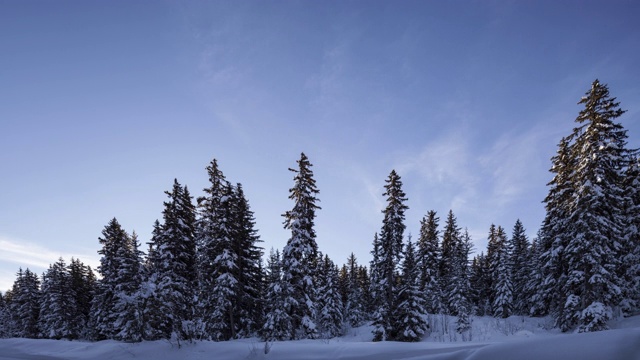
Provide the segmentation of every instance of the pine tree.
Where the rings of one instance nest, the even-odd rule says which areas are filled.
[[[75,312],[72,317],[72,331],[71,338],[90,339],[89,322],[91,309],[91,305],[96,289],[96,285],[97,281],[94,273],[90,266],[85,265],[78,259],[72,258],[68,268],[72,289],[74,289],[74,297],[73,301],[75,305]]]
[[[318,311],[317,318],[320,336],[327,339],[339,336],[343,334],[343,317],[342,306],[338,286],[338,270],[335,264],[331,261],[329,257],[325,255],[321,260],[321,253],[318,260],[321,269],[318,273],[318,292],[317,307]]]
[[[218,212],[221,218],[220,227],[217,232],[218,238],[212,240],[218,255],[210,262],[214,270],[213,274],[212,293],[207,295],[214,301],[209,302],[210,312],[206,318],[208,332],[212,339],[216,341],[228,340],[236,336],[237,320],[235,310],[237,304],[239,284],[238,277],[239,259],[235,248],[233,231],[234,229],[232,209],[232,202],[233,190],[228,181],[224,187],[222,200]]]
[[[371,293],[371,281],[370,277],[369,272],[366,266],[360,265],[357,272],[357,280],[360,291],[362,295],[362,299],[364,312],[364,320],[370,320],[373,312],[373,301]]]
[[[468,256],[471,250],[467,233],[461,233],[461,229],[457,226],[457,219],[450,209],[443,233],[440,268],[441,287],[443,290],[445,301],[443,301],[446,313],[452,315],[457,316],[462,312],[469,314],[471,310],[468,297],[470,293],[470,286],[468,276]]]
[[[61,257],[57,262],[51,265],[48,270],[44,273],[41,286],[41,292],[39,326],[42,336],[52,339],[62,339],[60,338],[72,339],[76,337],[74,326],[74,315],[76,314],[75,291],[71,283],[71,278],[64,260]]]
[[[519,218],[514,225],[512,236],[510,240],[510,247],[512,252],[509,260],[511,271],[511,280],[513,300],[513,313],[519,315],[528,315],[529,309],[529,300],[532,294],[527,291],[526,285],[529,280],[531,270],[528,265],[530,260],[530,245],[523,226]]]
[[[0,339],[9,337],[11,333],[10,326],[10,316],[8,306],[8,301],[6,297],[6,292],[4,297],[0,291]]]
[[[402,278],[397,301],[398,304],[395,313],[394,326],[397,330],[397,340],[407,342],[416,342],[421,340],[428,328],[428,324],[425,319],[426,312],[425,305],[424,294],[419,288],[420,278],[415,256],[414,244],[409,240],[404,251],[404,259],[402,267]]]
[[[316,295],[313,270],[316,266],[317,252],[316,235],[314,227],[315,211],[321,208],[316,204],[318,200],[316,196],[319,192],[313,177],[312,166],[305,154],[301,153],[301,158],[297,161],[299,169],[288,169],[295,173],[294,180],[294,187],[289,190],[289,198],[294,201],[294,208],[284,214],[284,227],[292,232],[282,254],[283,290],[285,297],[284,307],[290,316],[292,323],[290,339],[314,338],[318,336],[314,319]]]
[[[545,315],[550,314],[559,320],[565,301],[562,297],[562,287],[566,280],[567,269],[566,271],[565,250],[573,224],[569,221],[569,217],[574,190],[571,180],[575,161],[571,156],[570,141],[564,137],[559,144],[557,153],[552,159],[553,164],[550,171],[555,174],[552,180],[548,183],[549,193],[544,200],[546,213],[542,226],[539,232],[539,263],[541,267],[541,280],[536,286],[535,299],[532,313],[538,315]]]
[[[381,272],[382,266],[380,259],[380,240],[376,231],[372,244],[373,248],[371,252],[372,256],[372,260],[370,262],[370,282],[369,291],[371,298],[369,309],[370,317],[376,327],[374,334],[374,341],[380,341],[384,339],[384,332],[382,315],[379,311],[383,309],[383,296],[384,290],[382,280],[383,276]]]
[[[473,258],[470,271],[470,285],[471,287],[470,298],[473,308],[472,312],[479,316],[489,315],[492,313],[491,309],[491,305],[489,301],[491,292],[490,283],[490,273],[487,258],[483,252]]]
[[[40,310],[40,301],[41,297],[40,290],[40,282],[38,276],[27,268],[24,272],[20,269],[17,274],[17,278],[13,285],[11,292],[11,300],[9,303],[9,309],[11,317],[10,324],[12,337],[35,338],[39,337],[40,333],[38,326],[38,322]]]
[[[439,234],[438,227],[439,218],[436,215],[436,211],[429,211],[425,217],[421,220],[421,225],[418,243],[417,258],[417,266],[419,270],[418,279],[419,277],[419,289],[424,295],[426,303],[425,308],[428,313],[433,314],[441,313],[443,309],[442,302],[442,293],[440,285],[439,276],[440,253],[438,238]]]
[[[265,297],[265,321],[261,331],[261,336],[264,341],[278,341],[287,340],[290,336],[290,331],[292,324],[292,319],[288,313],[284,308],[285,300],[282,285],[282,280],[281,261],[279,252],[271,250],[267,263],[267,281],[268,285]]]
[[[613,307],[617,306],[621,298],[620,288],[622,284],[616,276],[619,265],[619,252],[624,230],[624,205],[623,172],[628,160],[628,151],[626,147],[626,132],[620,124],[613,121],[625,112],[619,108],[619,103],[609,96],[608,87],[597,80],[579,103],[585,106],[576,119],[578,125],[572,135],[572,154],[575,158],[575,167],[572,177],[574,192],[570,221],[573,225],[566,248],[567,280],[563,287],[563,294],[567,300],[560,320],[564,330],[579,324],[579,331],[595,331],[607,329],[607,321],[612,317]]]
[[[621,254],[620,267],[617,275],[623,282],[620,306],[625,316],[629,316],[640,309],[640,160],[636,153],[632,157],[624,179],[624,185],[626,197],[625,208],[625,232],[619,253]]]
[[[227,325],[227,316],[214,317],[213,313],[217,311],[219,315],[226,310],[218,308],[230,299],[218,301],[215,287],[222,287],[221,279],[217,275],[219,262],[215,263],[223,253],[223,244],[230,246],[231,240],[229,218],[231,212],[230,205],[231,187],[218,165],[217,160],[213,159],[206,168],[209,182],[209,186],[203,190],[206,195],[197,199],[198,217],[196,223],[196,232],[198,279],[198,307],[197,311],[201,322],[206,325],[206,338],[225,338],[220,332],[213,327],[224,330]],[[230,333],[231,329],[225,332]]]
[[[144,333],[142,302],[140,296],[140,289],[142,281],[142,254],[139,250],[139,243],[135,231],[129,236],[127,235],[125,246],[118,249],[117,254],[120,260],[119,278],[115,289],[116,299],[114,309],[117,315],[113,325],[115,330],[114,339],[129,342],[138,342],[142,341]]]
[[[103,238],[98,239],[103,248],[97,252],[102,256],[98,270],[101,275],[91,307],[90,322],[94,328],[92,337],[96,339],[113,339],[127,341],[142,341],[142,314],[137,296],[141,281],[141,255],[138,250],[137,237],[128,235],[114,217],[102,232]]]
[[[165,338],[176,337],[180,339],[189,340],[197,336],[193,331],[194,303],[194,289],[196,278],[196,249],[194,237],[195,211],[190,194],[187,188],[180,185],[175,179],[172,190],[165,192],[170,199],[164,203],[162,231],[158,237],[154,246],[158,263],[154,265],[156,269],[155,299],[160,319],[152,321],[158,326],[156,330]]]
[[[543,264],[541,255],[540,234],[537,235],[539,236],[533,239],[530,249],[528,262],[529,274],[529,278],[525,285],[525,294],[529,294],[530,298],[528,302],[529,309],[523,315],[538,316],[544,315],[545,306],[541,289],[542,289],[543,279]]]
[[[242,186],[239,182],[234,189],[232,200],[232,227],[233,250],[237,255],[238,260],[236,277],[238,281],[237,297],[235,310],[237,321],[235,337],[248,337],[258,331],[263,321],[263,305],[261,297],[263,275],[261,266],[263,250],[258,245],[261,241],[256,229],[254,215],[244,194]]]
[[[511,280],[511,254],[509,245],[507,241],[503,228],[499,226],[496,232],[497,244],[497,253],[494,259],[495,263],[489,265],[492,270],[492,282],[493,286],[492,291],[494,298],[492,305],[493,311],[493,316],[505,318],[512,314],[513,306],[513,288]]]
[[[365,308],[366,302],[359,279],[359,269],[356,257],[352,252],[347,260],[347,264],[342,268],[346,269],[346,286],[345,319],[349,326],[354,327],[358,327],[362,325],[366,317],[366,310]]]
[[[394,340],[398,334],[393,322],[398,287],[396,281],[399,276],[398,268],[403,256],[403,242],[404,231],[406,227],[404,223],[405,217],[404,213],[409,208],[405,204],[406,196],[402,189],[402,182],[400,177],[393,169],[386,182],[384,195],[387,199],[387,207],[383,210],[384,218],[379,239],[377,262],[375,266],[377,286],[375,296],[379,297],[374,319],[374,341],[387,340]]]

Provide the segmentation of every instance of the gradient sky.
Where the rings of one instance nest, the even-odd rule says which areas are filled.
[[[266,249],[284,247],[289,235],[282,227],[282,214],[294,205],[287,198],[293,175],[288,170],[304,151],[312,162],[322,207],[316,219],[319,248],[341,265],[352,251],[361,263],[369,263],[373,234],[381,228],[384,181],[393,168],[401,175],[408,198],[407,229],[417,239],[420,219],[432,208],[438,212],[442,225],[450,208],[463,228],[467,226],[479,252],[485,249],[489,226],[494,222],[510,231],[518,217],[533,238],[543,218],[550,162],[560,138],[570,132],[580,108],[576,103],[598,77],[629,112],[618,119],[629,132],[629,146],[640,148],[640,2],[636,1],[164,1],[0,1],[0,290],[9,289],[20,266],[40,273],[57,258],[74,256],[95,267],[98,263],[98,236],[113,216],[129,231],[135,230],[143,242],[148,242],[154,220],[161,217],[162,203],[175,177],[198,197],[207,183],[205,168],[214,156],[230,182],[242,182]]]

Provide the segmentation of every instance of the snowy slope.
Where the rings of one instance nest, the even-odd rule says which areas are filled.
[[[251,339],[217,343],[213,342],[197,342],[193,344],[185,344],[180,348],[167,341],[146,342],[134,344],[106,341],[93,343],[74,341],[11,339],[0,339],[0,359],[42,360],[47,359],[132,359],[145,360],[190,359],[249,360],[253,359],[302,360],[327,359],[396,360],[448,360],[542,359],[557,360],[577,359],[586,360],[640,360],[640,316],[613,323],[614,330],[584,334],[559,334],[555,331],[548,331],[540,328],[535,332],[528,330],[518,330],[513,334],[505,333],[503,327],[498,326],[484,335],[493,339],[469,342],[437,342],[432,338],[419,343],[369,342],[366,327],[353,331],[341,338],[329,340],[313,340],[278,342],[272,345],[268,354],[264,355],[264,343]],[[486,325],[490,320],[476,319],[477,328],[492,329]],[[532,319],[526,319],[523,323],[532,323]]]

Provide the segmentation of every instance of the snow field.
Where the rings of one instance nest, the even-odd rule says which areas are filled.
[[[0,339],[0,360],[18,359],[29,360],[62,359],[74,360],[78,359],[113,360],[127,359],[148,360],[190,359],[243,360],[314,360],[331,359],[354,360],[510,360],[640,360],[640,315],[611,323],[613,330],[590,333],[561,334],[556,330],[545,330],[545,319],[514,317],[498,320],[487,317],[473,317],[472,341],[464,342],[445,336],[431,336],[418,343],[382,342],[371,343],[371,326],[366,326],[349,330],[345,336],[328,340],[305,340],[269,343],[269,353],[265,354],[265,343],[255,339],[247,339],[224,342],[199,342],[183,344],[180,348],[176,342],[160,341],[136,343],[124,343],[110,340],[95,342],[17,339]],[[453,325],[454,319],[444,319]]]

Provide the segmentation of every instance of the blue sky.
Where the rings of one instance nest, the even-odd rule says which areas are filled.
[[[442,224],[450,208],[457,214],[459,225],[468,228],[479,251],[484,250],[489,225],[500,224],[510,232],[519,217],[533,238],[542,219],[551,158],[561,137],[571,131],[580,106],[575,105],[596,77],[606,84],[628,112],[619,120],[629,132],[629,146],[640,148],[640,3],[633,1],[170,1],[0,1],[0,189],[0,289],[9,289],[19,266],[41,272],[58,257],[75,257],[97,266],[98,236],[114,215],[128,231],[136,230],[143,242],[148,241],[154,220],[160,218],[165,194],[175,177],[198,197],[207,183],[205,167],[215,157],[230,182],[242,182],[266,249],[283,247],[288,237],[280,215],[293,206],[287,197],[293,176],[289,171],[303,150],[313,163],[321,202],[316,222],[319,248],[341,264],[352,251],[362,263],[368,263],[373,235],[381,226],[384,181],[393,168],[401,175],[408,198],[407,231],[418,237],[419,221],[430,208],[439,212]]]

